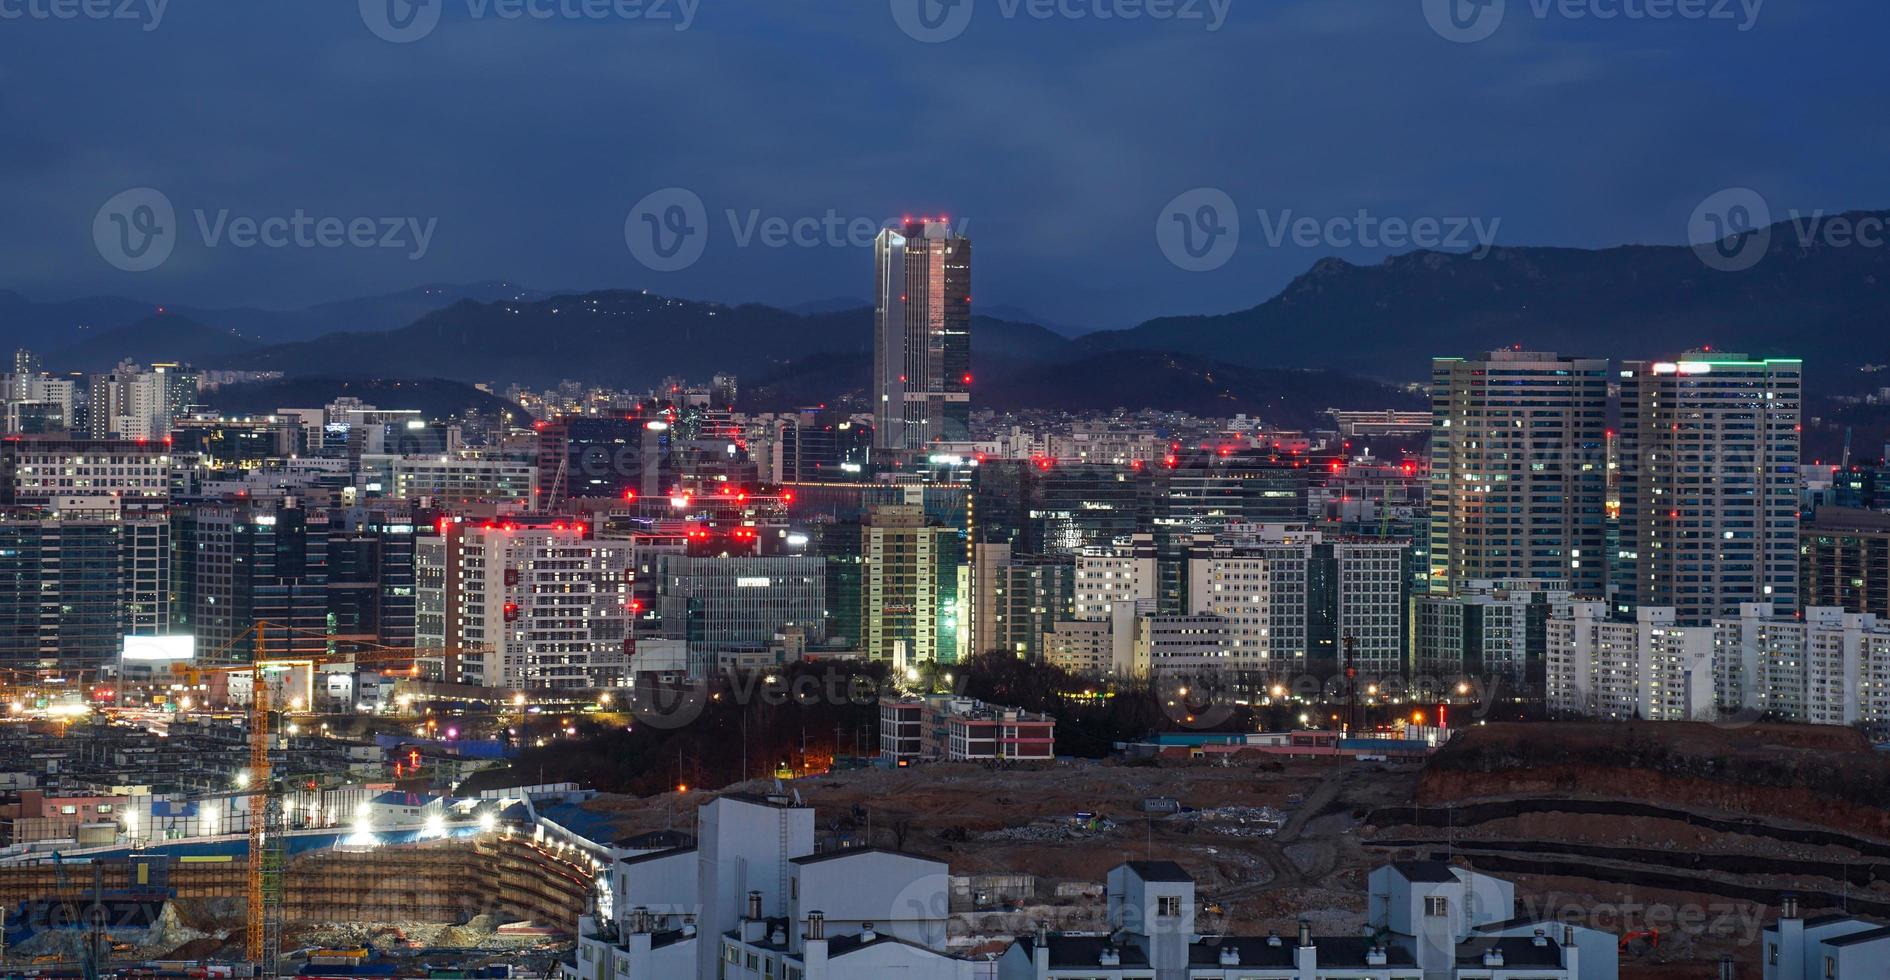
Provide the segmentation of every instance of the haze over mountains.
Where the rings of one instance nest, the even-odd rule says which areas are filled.
[[[1611,356],[1658,356],[1706,345],[1760,355],[1804,357],[1815,384],[1834,392],[1876,385],[1858,367],[1890,360],[1890,247],[1834,246],[1821,234],[1781,222],[1762,262],[1742,273],[1716,272],[1687,246],[1625,246],[1607,249],[1496,248],[1486,256],[1417,251],[1369,267],[1323,258],[1276,296],[1253,307],[1220,315],[1161,318],[1124,330],[1081,334],[990,314],[1028,315],[999,306],[981,309],[973,329],[979,401],[993,406],[1152,407],[1251,412],[1324,391],[1387,406],[1415,401],[1395,385],[1425,379],[1430,357],[1512,346]],[[203,367],[278,370],[291,376],[441,378],[470,382],[549,384],[564,379],[640,387],[672,375],[696,378],[731,371],[753,392],[797,404],[863,393],[869,376],[871,310],[843,299],[804,303],[795,310],[679,299],[633,289],[554,295],[489,281],[462,286],[435,286],[292,311],[178,309],[111,297],[42,304],[0,291],[0,337],[40,351],[55,370],[103,370],[120,359],[187,359]]]

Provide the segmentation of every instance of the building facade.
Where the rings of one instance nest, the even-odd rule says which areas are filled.
[[[881,232],[875,244],[874,447],[882,451],[918,453],[938,441],[963,441],[969,437],[971,374],[971,242],[943,220],[924,219]]]

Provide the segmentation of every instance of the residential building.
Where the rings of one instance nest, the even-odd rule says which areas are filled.
[[[1621,546],[1635,576],[1630,598],[1636,604],[1674,608],[1682,625],[1704,625],[1721,616],[1736,615],[1741,603],[1764,602],[1791,607],[1797,604],[1802,376],[1802,362],[1796,359],[1749,359],[1745,355],[1693,350],[1670,362],[1629,361],[1621,368]]]
[[[1439,358],[1433,364],[1432,396],[1430,581],[1433,592],[1448,593],[1471,581],[1529,578],[1566,581],[1577,595],[1602,597],[1606,586],[1604,445],[1608,410],[1608,361],[1518,350],[1500,350],[1475,359]]]
[[[97,669],[117,663],[125,636],[157,636],[170,632],[170,525],[163,511],[122,510],[116,498],[88,498],[93,507],[66,500],[64,508],[0,510],[0,665]]]
[[[593,538],[589,525],[568,519],[543,517],[477,524],[445,521],[416,542],[416,646],[443,650],[438,656],[420,658],[422,670],[436,678],[460,683],[509,688],[590,688],[620,686],[627,677],[632,640],[630,588],[633,564],[631,542]]]
[[[1890,621],[1831,607],[1811,607],[1801,617],[1775,614],[1774,607],[1763,603],[1742,604],[1738,615],[1715,622],[1715,674],[1718,698],[1724,710],[1811,724],[1890,726]]]
[[[1778,920],[1763,930],[1764,955],[1761,975],[1764,980],[1841,980],[1853,977],[1868,977],[1881,972],[1885,963],[1890,963],[1890,926],[1838,913],[1803,918],[1797,897],[1788,895],[1782,901]]]
[[[1547,624],[1546,701],[1551,711],[1590,717],[1667,721],[1712,720],[1718,717],[1714,664],[1715,637],[1713,628],[1680,626],[1675,609],[1641,606],[1634,622],[1612,621],[1606,601],[1573,601],[1567,618],[1551,618]]]
[[[928,695],[919,697],[885,698],[880,700],[881,762],[893,766],[925,761],[982,762],[1048,761],[1054,758],[1055,718],[951,695]]]
[[[175,629],[195,633],[198,648],[207,655],[242,656],[257,650],[271,656],[319,656],[328,653],[328,517],[291,497],[280,500],[239,499],[182,506],[173,510],[171,537]],[[251,631],[258,623],[267,624],[259,643]]]
[[[1045,928],[1014,942],[998,961],[999,980],[1300,980],[1614,980],[1614,938],[1593,929],[1513,918],[1514,888],[1508,882],[1434,861],[1397,862],[1371,872],[1366,935],[1320,936],[1302,919],[1295,935],[1242,936],[1205,934],[1198,930],[1196,889],[1191,875],[1170,861],[1132,861],[1110,870],[1106,885],[1107,934],[1055,934]],[[1588,965],[1591,949],[1606,958],[1596,967]]]
[[[1415,668],[1419,674],[1441,678],[1469,676],[1499,679],[1541,691],[1544,679],[1548,621],[1551,615],[1567,615],[1571,596],[1565,583],[1543,579],[1517,579],[1498,582],[1473,581],[1452,595],[1416,595],[1413,600],[1416,637],[1413,646]]]
[[[929,525],[920,506],[899,505],[875,507],[861,529],[861,645],[871,659],[890,661],[896,671],[923,661],[954,662],[969,643],[970,622],[960,598],[966,590],[959,588],[965,548],[961,530]]]
[[[1067,558],[1014,553],[1010,544],[978,544],[974,546],[973,576],[974,618],[970,651],[974,654],[1001,652],[1036,663],[1045,660],[1044,636],[1056,622],[1073,618],[1075,562]]]
[[[115,496],[130,500],[168,500],[172,455],[162,441],[72,439],[63,437],[28,437],[0,441],[0,506],[42,506],[61,496]]]
[[[1800,527],[1799,560],[1799,598],[1801,607],[1834,607],[1857,613],[1868,613],[1890,620],[1890,514],[1853,508],[1821,507]]]

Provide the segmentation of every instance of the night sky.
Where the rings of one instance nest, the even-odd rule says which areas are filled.
[[[639,287],[686,297],[789,305],[869,294],[871,261],[843,225],[946,212],[975,239],[977,305],[1018,309],[1072,327],[1121,327],[1154,315],[1239,309],[1266,299],[1324,254],[1371,263],[1388,250],[1326,241],[1269,243],[1262,224],[1292,216],[1498,220],[1499,245],[1681,243],[1696,205],[1721,188],[1753,187],[1781,219],[1791,210],[1889,207],[1890,5],[1878,0],[1764,0],[1677,0],[1726,17],[1594,20],[1625,0],[1509,0],[1499,23],[1463,15],[1475,42],[1432,28],[1426,0],[1214,0],[1180,0],[1185,18],[1095,18],[1119,0],[1063,0],[1081,19],[998,0],[933,12],[950,38],[927,44],[909,35],[911,0],[690,0],[691,22],[678,0],[640,9],[596,0],[532,0],[550,19],[500,17],[509,0],[431,0],[443,9],[408,9],[400,0],[190,0],[119,0],[0,0],[0,285],[43,300],[106,292],[164,302],[288,307],[433,283],[503,278],[539,289]],[[416,220],[433,228],[422,257],[411,247],[208,245],[200,221],[291,215]],[[94,228],[108,199],[139,186],[160,190],[177,214],[175,254],[150,272],[122,272],[102,257]],[[1213,271],[1187,271],[1164,255],[1156,229],[1170,201],[1193,188],[1219,188],[1240,211],[1241,245]],[[631,208],[663,188],[685,188],[702,201],[708,230],[699,259],[676,272],[653,269],[625,245]],[[842,234],[775,248],[741,234],[753,218],[823,219],[832,211]],[[127,17],[58,19],[47,6],[124,5]]]

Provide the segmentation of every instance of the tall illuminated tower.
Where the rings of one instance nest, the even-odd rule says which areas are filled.
[[[901,228],[882,231],[875,243],[875,448],[881,451],[918,453],[937,441],[968,440],[971,375],[970,357],[971,251],[970,239],[954,233],[945,218],[907,221]]]

